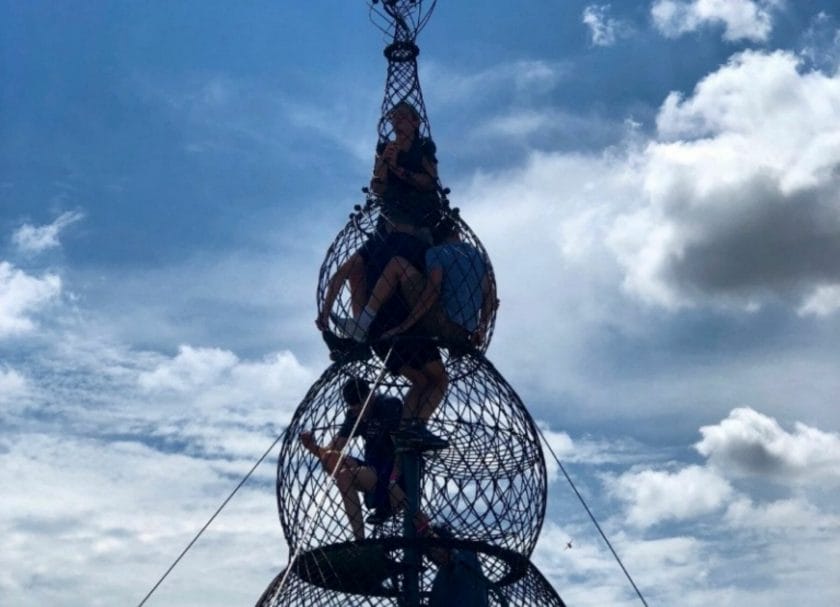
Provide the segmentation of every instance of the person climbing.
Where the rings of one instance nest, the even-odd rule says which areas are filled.
[[[421,137],[420,132],[421,117],[416,108],[406,101],[401,101],[394,106],[387,115],[394,134],[394,141],[381,141],[377,146],[373,175],[370,185],[371,191],[383,200],[383,210],[387,213],[400,209],[410,214],[412,224],[420,228],[429,227],[440,208],[440,199],[438,195],[436,147],[431,138]]]
[[[426,422],[442,400],[448,386],[448,377],[437,346],[417,333],[405,332],[401,339],[393,342],[380,340],[381,335],[404,321],[410,310],[408,303],[401,297],[392,297],[380,307],[376,322],[369,323],[366,334],[368,342],[392,374],[405,377],[410,385],[406,396],[400,438],[411,446],[422,450],[443,449],[448,447],[448,442],[432,433],[426,427]],[[394,211],[392,221],[385,215],[384,235],[374,235],[340,267],[329,280],[324,303],[316,322],[327,342],[343,347],[328,329],[330,317],[341,328],[341,317],[331,315],[331,309],[344,282],[350,282],[351,308],[358,311],[363,301],[357,292],[364,289],[365,297],[370,297],[369,287],[375,285],[392,259],[399,257],[424,268],[427,245],[411,233],[413,229],[399,211]]]
[[[352,319],[341,319],[339,324],[347,335],[360,342],[365,342],[371,327],[385,306],[396,296],[411,301],[412,309],[399,324],[381,334],[382,340],[402,334],[419,326],[421,332],[439,337],[451,347],[461,350],[468,344],[478,346],[484,343],[491,318],[498,306],[498,300],[484,260],[479,250],[470,244],[462,241],[458,224],[451,217],[444,217],[437,225],[433,234],[436,245],[426,252],[424,262],[426,273],[424,282],[418,265],[408,258],[396,256],[389,261],[360,312]]]
[[[368,523],[379,524],[406,506],[406,497],[401,477],[390,481],[395,461],[395,450],[391,433],[397,430],[401,417],[402,404],[399,399],[381,394],[372,394],[369,382],[354,376],[342,385],[342,397],[347,407],[346,415],[338,431],[326,447],[318,446],[311,431],[302,432],[299,438],[304,447],[319,459],[326,472],[333,473],[339,461],[340,453],[350,438],[357,421],[356,436],[362,437],[364,444],[364,460],[346,456],[335,474],[335,481],[341,494],[344,507],[354,538],[361,541],[365,536],[359,492],[364,495],[364,503],[372,512],[367,519]],[[415,524],[421,531],[429,526],[428,518],[419,511],[415,518]]]

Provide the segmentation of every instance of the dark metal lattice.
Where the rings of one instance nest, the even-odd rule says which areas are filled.
[[[493,334],[498,303],[494,272],[485,248],[448,199],[437,173],[436,151],[418,77],[416,37],[429,20],[437,0],[368,0],[372,22],[388,37],[384,52],[388,65],[373,175],[364,205],[358,205],[326,253],[317,288],[318,323],[335,361],[307,393],[286,430],[278,462],[277,495],[280,520],[291,553],[289,566],[277,576],[257,603],[258,607],[348,606],[352,607],[421,606],[564,607],[563,601],[529,560],[545,518],[547,473],[535,424],[517,395],[484,355]],[[374,388],[367,405],[376,404],[377,441],[385,440],[392,458],[379,470],[363,460],[363,437],[349,437],[345,459],[337,453],[344,439],[334,441],[351,406],[351,420],[372,415],[343,391],[360,380]],[[409,437],[431,410],[431,418],[420,424],[447,442],[447,446],[411,445]],[[359,497],[379,499],[362,511]],[[398,363],[383,367],[399,349]]]
[[[429,423],[430,430],[450,440],[450,449],[424,454],[420,509],[434,522],[445,523],[458,538],[475,540],[509,549],[527,556],[533,549],[543,521],[546,493],[545,463],[532,419],[516,394],[493,366],[480,354],[448,360],[449,389]],[[345,408],[340,389],[349,378],[360,377],[373,383],[381,369],[374,361],[332,365],[309,391],[293,417],[281,446],[277,479],[277,490],[281,524],[290,547],[308,549],[352,539],[340,492],[316,460],[302,446],[298,438],[300,432],[312,430],[319,445],[327,444],[337,431],[344,417]],[[402,397],[408,387],[403,378],[386,375],[377,392]],[[368,531],[375,537],[393,537],[400,533],[400,519],[394,518]],[[360,444],[352,444],[350,455],[361,459]]]
[[[278,575],[257,603],[257,607],[301,607],[320,606],[379,607],[402,606],[400,581],[397,564],[400,557],[400,540],[368,540],[364,542],[330,545],[303,554],[298,562]],[[488,607],[565,607],[564,603],[541,573],[525,557],[500,550],[490,550],[478,543],[439,540],[427,542],[427,547],[478,555],[477,567],[458,571],[460,575],[475,575],[476,585],[483,587],[479,594],[485,595]],[[425,569],[421,579],[421,605],[427,605],[431,599],[438,565],[426,556],[424,560]],[[360,568],[353,563],[365,562],[366,567]]]
[[[408,102],[418,111],[421,121],[420,134],[425,137],[431,137],[431,130],[424,103],[417,70],[417,57],[420,51],[416,44],[416,37],[426,24],[436,4],[436,0],[431,1],[415,0],[385,0],[374,2],[369,2],[371,19],[376,26],[387,36],[390,43],[383,51],[388,62],[388,68],[381,117],[378,125],[379,141],[385,141],[391,138],[393,133],[388,121],[389,112],[400,102]]]
[[[316,295],[316,303],[319,315],[324,312],[325,300],[331,279],[342,266],[367,243],[381,241],[384,236],[383,228],[386,222],[381,219],[382,204],[376,198],[369,198],[363,206],[359,206],[350,216],[348,222],[329,247],[321,267]],[[483,311],[480,315],[485,328],[481,342],[476,344],[480,351],[485,352],[493,336],[497,312],[497,290],[495,276],[489,256],[479,239],[455,209],[442,211],[441,220],[450,220],[457,226],[461,242],[475,249],[477,256],[471,270],[480,279],[482,274],[486,277],[486,293],[480,293],[480,280],[476,282],[475,291],[469,294],[469,298],[484,302],[485,298],[491,299],[485,319]],[[344,283],[329,311],[340,317],[356,317],[353,308],[351,291],[349,283]],[[341,329],[330,319],[329,328],[335,333],[341,334]],[[373,290],[373,285],[367,285],[367,291]]]

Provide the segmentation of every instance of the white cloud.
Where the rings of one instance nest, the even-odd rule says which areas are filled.
[[[4,367],[0,366],[0,404],[5,406],[28,393],[28,382],[24,376],[14,369]]]
[[[83,219],[83,213],[76,211],[62,213],[53,223],[43,226],[33,226],[29,224],[24,224],[13,233],[12,240],[19,250],[26,253],[37,253],[60,246],[59,234],[67,227]]]
[[[582,21],[589,29],[590,38],[592,43],[597,46],[611,46],[622,36],[627,34],[628,30],[627,25],[620,21],[609,16],[609,12],[611,7],[609,4],[593,4],[585,7],[582,14]]]
[[[429,105],[441,103],[452,103],[470,100],[474,103],[478,100],[492,98],[501,94],[511,92],[520,97],[529,98],[552,91],[569,74],[569,68],[565,64],[540,60],[522,60],[495,65],[482,71],[467,74],[455,72],[443,65],[432,62],[423,63],[424,92],[430,100]]]
[[[152,371],[143,373],[139,377],[139,385],[146,390],[165,390],[186,391],[211,385],[218,379],[220,375],[231,369],[238,361],[237,357],[231,352],[215,348],[197,348],[181,345],[175,358],[163,362]]]
[[[798,309],[798,313],[803,316],[812,316],[823,317],[828,316],[840,309],[840,285],[820,285],[809,295]]]
[[[811,503],[801,498],[782,499],[766,503],[756,503],[748,497],[740,497],[730,502],[725,514],[725,522],[733,527],[738,529],[757,530],[769,533],[799,534],[801,540],[808,540],[801,535],[823,535],[826,528],[833,528],[840,531],[840,517],[824,513]]]
[[[56,298],[61,293],[61,281],[59,277],[53,274],[46,274],[41,278],[34,277],[16,268],[6,261],[0,261],[0,338],[28,331],[34,328],[35,324],[31,317],[32,314]]]
[[[217,348],[197,348],[182,344],[174,357],[161,360],[153,369],[139,374],[137,383],[144,391],[179,399],[186,397],[200,406],[209,407],[226,404],[231,406],[238,405],[244,398],[253,408],[275,406],[277,397],[297,393],[302,396],[301,389],[305,389],[315,378],[313,372],[300,364],[292,352],[285,351],[272,353],[257,361],[242,361],[233,352]]]
[[[609,491],[615,496],[627,503],[628,523],[644,527],[648,527],[664,521],[689,519],[714,512],[722,508],[732,494],[733,490],[729,483],[714,471],[698,466],[687,466],[675,472],[649,470],[633,471],[625,473],[609,483]]]
[[[717,425],[701,427],[702,440],[696,444],[696,449],[723,473],[734,473],[738,475],[765,476],[788,482],[810,481],[820,482],[840,480],[840,435],[825,432],[798,422],[794,426],[794,432],[785,431],[776,420],[749,408],[739,408],[731,411],[728,417]]]
[[[172,453],[166,454],[132,442],[103,442],[66,436],[22,433],[5,441],[8,448],[0,453],[0,480],[7,489],[0,504],[0,534],[4,539],[4,550],[0,552],[0,594],[8,605],[57,604],[137,604],[236,484],[228,475],[199,459]],[[255,599],[284,562],[285,548],[270,490],[255,490],[250,484],[229,505],[158,590],[151,604],[201,605],[211,592],[221,604],[239,604]],[[241,462],[239,474],[246,472],[247,464]]]
[[[746,40],[757,42],[766,41],[772,31],[773,23],[771,12],[774,7],[779,4],[778,0],[656,0],[650,9],[655,25],[665,36],[673,38],[689,32],[695,31],[708,24],[722,24],[724,28],[723,38],[731,42]]]
[[[840,172],[840,74],[829,76],[818,71],[800,72],[797,58],[788,52],[745,52],[734,56],[728,63],[702,80],[688,99],[674,92],[664,102],[657,120],[660,140],[650,143],[642,159],[643,203],[616,218],[608,241],[626,272],[625,287],[643,300],[670,307],[712,302],[752,309],[771,298],[799,301],[821,285],[835,283],[840,277]]]
[[[619,464],[626,465],[630,463],[637,462],[644,457],[644,447],[629,440],[619,440],[607,441],[585,436],[573,440],[568,433],[551,430],[547,422],[536,420],[543,439],[541,440],[549,483],[561,479],[561,471],[554,456],[565,466],[571,463],[589,465]]]

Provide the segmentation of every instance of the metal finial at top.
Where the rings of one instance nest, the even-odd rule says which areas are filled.
[[[395,40],[409,40],[413,41],[426,24],[438,0],[368,0],[372,22],[384,33]]]

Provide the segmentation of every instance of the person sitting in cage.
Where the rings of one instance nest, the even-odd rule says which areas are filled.
[[[434,235],[435,246],[427,250],[424,261],[426,275],[424,280],[418,265],[408,258],[396,256],[391,259],[379,278],[363,308],[354,319],[343,319],[339,325],[354,339],[364,342],[370,328],[382,310],[395,296],[405,299],[412,303],[412,309],[402,322],[381,334],[383,340],[414,330],[439,337],[454,350],[462,352],[468,344],[478,346],[484,343],[491,318],[499,304],[484,259],[478,249],[462,240],[457,222],[449,217],[444,217],[435,228]]]
[[[391,298],[380,306],[376,320],[367,325],[364,341],[372,344],[373,349],[392,374],[405,377],[410,385],[405,397],[404,415],[400,430],[400,438],[415,447],[424,450],[444,449],[449,446],[447,441],[430,432],[426,427],[426,422],[442,400],[448,386],[448,377],[437,346],[424,337],[419,331],[405,331],[397,341],[382,341],[381,336],[404,321],[410,310],[408,302],[400,296]],[[354,311],[360,309],[360,291],[364,290],[364,298],[370,298],[369,286],[376,285],[388,265],[395,258],[407,259],[412,264],[424,268],[427,245],[413,234],[414,229],[403,214],[394,209],[390,219],[385,213],[380,215],[385,221],[384,235],[375,235],[364,243],[336,272],[329,280],[324,302],[316,324],[323,333],[327,342],[345,348],[336,342],[329,329],[329,320],[332,316],[338,327],[343,328],[342,318],[330,313],[340,290],[345,281],[350,283],[351,305]]]
[[[416,108],[406,101],[400,101],[387,113],[394,135],[394,141],[380,141],[377,147],[370,190],[383,200],[383,210],[387,213],[399,208],[411,215],[412,223],[419,228],[429,227],[439,210],[441,201],[438,195],[438,183],[436,147],[431,138],[420,136],[421,117]]]
[[[403,405],[399,399],[381,394],[371,394],[369,382],[355,376],[342,385],[342,396],[347,408],[346,415],[337,433],[326,447],[318,446],[311,432],[301,432],[300,441],[307,450],[318,458],[327,473],[335,473],[335,481],[339,488],[354,539],[363,540],[365,535],[359,492],[363,493],[365,506],[373,510],[367,521],[374,524],[379,524],[403,508],[407,499],[401,477],[391,480],[395,459],[395,446],[390,434],[399,428]],[[339,468],[335,471],[342,450],[350,438],[358,420],[355,435],[364,439],[364,460],[346,456]],[[429,528],[428,518],[418,511],[414,522],[419,531]],[[359,418],[364,407],[364,415]]]

